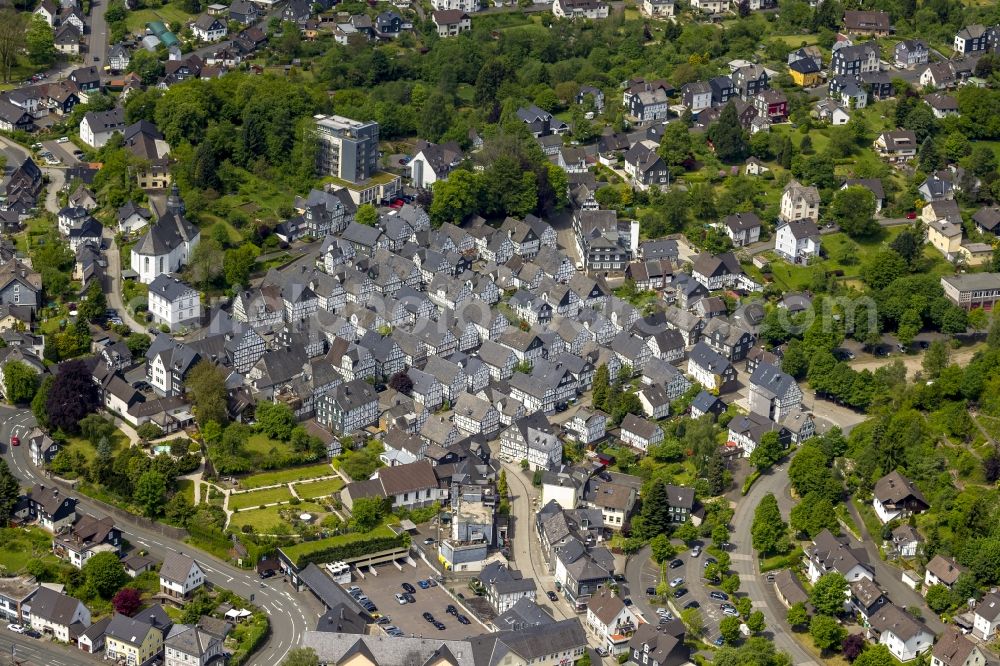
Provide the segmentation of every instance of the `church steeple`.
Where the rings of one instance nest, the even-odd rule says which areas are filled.
[[[171,192],[166,201],[166,207],[167,211],[172,213],[177,216],[183,216],[185,212],[185,206],[183,201],[180,196],[178,187],[175,182],[171,188]]]

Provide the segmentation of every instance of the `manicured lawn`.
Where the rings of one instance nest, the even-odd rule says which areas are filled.
[[[830,272],[842,272],[842,279],[850,279],[858,277],[863,266],[869,257],[887,246],[905,227],[899,226],[881,230],[877,236],[866,239],[851,239],[844,232],[821,236],[821,243],[826,259],[813,265],[792,265],[782,260],[771,261],[770,267],[775,283],[787,291],[796,291],[809,288],[815,267],[821,266]],[[855,248],[851,256],[856,257],[856,261],[847,265],[839,261],[846,247]]]
[[[344,487],[344,482],[339,478],[335,478],[308,483],[296,484],[295,489],[296,493],[303,499],[310,499],[332,495]]]
[[[286,502],[292,498],[291,492],[285,487],[272,488],[234,495],[229,498],[229,509],[243,509],[276,502]]]
[[[12,528],[0,529],[0,566],[4,567],[6,573],[12,575],[23,570],[27,563],[34,558],[50,558],[55,559],[51,552],[51,536],[39,528],[31,527],[26,529]]]
[[[83,438],[76,437],[68,439],[67,448],[72,448],[80,452],[87,458],[88,462],[93,462],[97,455],[95,447],[87,440]],[[126,445],[129,441],[127,436],[120,430],[116,429],[113,434],[111,440],[112,448],[113,452]]]
[[[241,479],[240,484],[242,488],[250,489],[279,484],[285,484],[297,481],[304,481],[334,474],[332,467],[326,463],[302,467],[298,467],[260,473]]]
[[[129,12],[126,20],[127,28],[132,33],[143,33],[148,22],[161,21],[169,28],[170,23],[176,21],[183,25],[194,17],[178,7],[171,4],[167,4],[155,9],[145,9]]]
[[[245,446],[245,450],[266,456],[271,454],[272,450],[277,450],[280,452],[290,452],[291,450],[287,443],[273,440],[260,432],[251,436]]]
[[[295,507],[288,505],[272,506],[261,509],[253,509],[237,513],[232,516],[230,523],[231,528],[238,529],[246,525],[252,525],[259,533],[269,533],[281,525],[288,524],[278,513],[283,510],[294,510],[296,514],[309,513],[315,517],[313,522],[317,522],[325,513],[321,506],[312,502],[303,502]]]
[[[393,537],[394,533],[387,526],[382,525],[367,533],[350,533],[313,541],[308,541],[282,548],[283,552],[289,557],[292,562],[296,562],[300,557],[329,548],[342,546],[353,543],[372,539]]]

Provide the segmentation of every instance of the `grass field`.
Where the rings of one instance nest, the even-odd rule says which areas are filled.
[[[239,480],[242,488],[250,489],[279,484],[285,484],[297,481],[304,481],[334,474],[332,467],[326,463],[302,467],[298,467],[260,473]]]
[[[171,22],[175,21],[184,24],[192,19],[192,15],[173,5],[167,4],[155,9],[143,9],[129,12],[126,19],[126,25],[129,32],[134,33],[143,33],[148,22],[161,21],[169,28]]]
[[[296,493],[303,499],[310,499],[328,496],[338,491],[344,487],[344,482],[339,478],[335,478],[308,483],[296,484],[295,489]]]
[[[97,452],[95,448],[88,440],[78,437],[68,438],[67,444],[67,448],[72,448],[82,453],[90,464],[97,457]],[[128,437],[120,430],[116,429],[111,437],[112,451],[116,451],[128,443]]]
[[[195,492],[194,481],[189,479],[181,479],[177,481],[178,488],[177,492],[187,496],[187,497],[193,505]]]
[[[22,570],[29,561],[35,558],[50,558],[55,559],[51,552],[52,537],[40,529],[32,527],[27,529],[8,528],[0,529],[0,566],[4,567],[6,574],[14,574]]]
[[[268,489],[238,494],[230,496],[228,507],[231,509],[244,509],[277,502],[286,502],[292,498],[291,492],[285,487],[278,487]]]
[[[257,453],[264,456],[270,455],[272,451],[276,450],[283,453],[290,453],[291,449],[288,443],[273,440],[261,433],[256,433],[250,437],[244,448],[249,452]]]
[[[316,523],[325,513],[321,506],[312,502],[304,502],[294,507],[287,505],[273,506],[262,509],[253,509],[233,514],[230,523],[230,527],[236,529],[241,528],[245,525],[252,525],[258,532],[267,533],[284,524],[288,524],[278,513],[283,510],[293,509],[297,514],[308,513],[313,515]]]

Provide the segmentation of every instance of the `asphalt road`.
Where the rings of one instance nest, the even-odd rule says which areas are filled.
[[[0,631],[0,663],[21,666],[94,666],[96,658],[73,648],[63,646],[44,639],[35,639],[11,632],[4,627]]]
[[[297,594],[289,584],[276,577],[262,583],[253,571],[239,569],[209,554],[193,549],[190,545],[166,537],[135,522],[116,519],[117,525],[131,544],[146,550],[154,557],[162,559],[167,552],[187,552],[197,559],[212,584],[232,591],[248,600],[253,594],[253,602],[268,613],[271,623],[270,640],[247,662],[252,666],[272,666],[281,662],[289,651],[298,646],[300,633],[315,626],[320,608],[307,592]],[[5,456],[14,475],[27,487],[43,481],[42,474],[31,462],[27,446],[11,447],[7,445],[12,434],[24,435],[35,425],[34,418],[29,410],[0,406],[0,446],[6,450]],[[102,518],[103,513],[84,496],[79,496],[78,509]],[[49,657],[43,664],[60,664],[62,651]],[[40,647],[45,643],[35,642]]]
[[[121,262],[120,253],[115,241],[111,228],[105,227],[102,233],[102,240],[106,243],[107,247],[105,254],[107,261],[103,287],[107,296],[107,307],[117,310],[124,323],[137,333],[146,333],[147,329],[132,317],[122,300],[121,275]]]
[[[91,11],[90,32],[88,44],[88,53],[85,59],[85,65],[92,65],[97,66],[99,71],[102,71],[108,46],[107,24],[105,18],[105,14],[108,0],[91,0]]]
[[[776,597],[773,586],[765,582],[760,572],[757,558],[752,546],[750,531],[756,507],[767,493],[773,493],[786,521],[794,503],[789,495],[790,483],[783,463],[763,475],[752,487],[749,493],[737,503],[732,524],[737,528],[732,538],[734,548],[731,552],[732,568],[739,576],[741,583],[741,593],[749,596],[755,609],[763,611],[767,625],[766,634],[772,638],[776,648],[789,654],[795,666],[821,666],[816,658],[796,641],[786,620],[787,609]]]

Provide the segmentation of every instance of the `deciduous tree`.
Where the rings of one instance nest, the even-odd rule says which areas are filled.
[[[80,360],[70,360],[58,365],[54,381],[46,396],[45,408],[51,425],[68,433],[75,433],[79,431],[79,422],[89,413],[97,408],[97,396],[95,386],[86,365]]]
[[[825,652],[841,645],[843,640],[846,635],[846,631],[835,618],[828,615],[815,615],[810,622],[810,635],[816,647]]]
[[[751,529],[753,548],[763,554],[777,552],[782,545],[787,545],[787,526],[782,519],[776,498],[772,493],[767,493],[756,508]]]
[[[26,404],[31,402],[37,393],[41,381],[40,374],[23,362],[19,361],[11,361],[3,365],[4,391],[5,395],[12,404]]]
[[[225,383],[225,375],[220,368],[206,359],[198,363],[190,372],[186,380],[186,387],[191,398],[198,422],[203,425],[210,421],[222,424],[228,422],[227,401],[227,393]]]
[[[166,478],[158,471],[150,469],[142,473],[137,482],[133,495],[133,501],[140,507],[148,518],[155,519],[162,511],[164,498],[167,487]]]
[[[847,582],[843,575],[837,572],[831,572],[825,574],[818,579],[810,594],[810,601],[818,614],[829,616],[836,616],[843,612],[846,596]]]
[[[92,556],[83,567],[81,571],[88,585],[103,599],[111,599],[115,594],[129,579],[117,554],[109,552],[101,552]]]
[[[142,607],[142,600],[141,595],[137,589],[130,587],[125,587],[118,591],[112,599],[112,606],[116,612],[129,617],[133,616]]]

